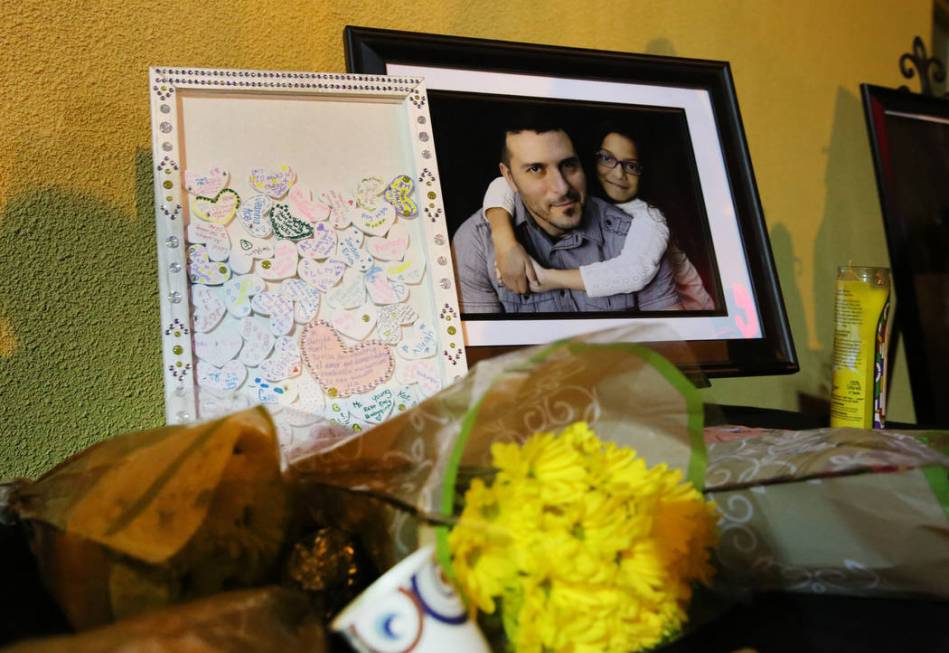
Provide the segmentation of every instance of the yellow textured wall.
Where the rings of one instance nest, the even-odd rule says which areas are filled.
[[[665,2],[641,0],[591,4],[573,1],[481,3],[459,0],[249,2],[104,0],[9,0],[0,4],[0,309],[0,477],[33,476],[91,442],[125,430],[152,427],[162,422],[161,358],[152,202],[147,70],[149,64],[330,71],[344,70],[341,30],[347,24],[561,45],[730,60],[802,369],[797,376],[716,382],[709,394],[720,401],[795,409],[800,393],[827,397],[831,340],[833,271],[840,262],[888,263],[857,84],[900,84],[897,60],[915,35],[931,32],[931,0],[891,2],[839,1],[818,3],[700,0]],[[905,373],[899,369],[891,414],[906,419],[912,415]]]

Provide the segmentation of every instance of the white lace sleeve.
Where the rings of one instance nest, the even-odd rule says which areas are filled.
[[[668,244],[669,230],[662,212],[638,200],[618,206],[633,217],[622,251],[619,255],[611,259],[582,266],[579,269],[587,294],[591,297],[601,297],[638,291],[647,285],[656,274]]]
[[[484,197],[482,215],[484,218],[484,212],[491,208],[502,208],[510,215],[514,216],[515,206],[515,196],[506,180],[502,177],[498,177],[489,184]]]

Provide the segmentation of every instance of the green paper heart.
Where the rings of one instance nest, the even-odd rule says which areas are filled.
[[[278,238],[287,240],[296,241],[311,237],[314,233],[313,227],[308,223],[293,216],[290,212],[289,207],[285,204],[276,204],[271,212],[271,223],[275,234]]]

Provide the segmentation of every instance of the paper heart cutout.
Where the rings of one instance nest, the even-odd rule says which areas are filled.
[[[375,177],[369,177],[361,180],[358,184],[355,193],[355,197],[356,205],[362,209],[371,210],[375,209],[378,205],[385,188],[385,184],[382,179]]]
[[[313,229],[313,235],[309,238],[304,239],[297,242],[298,251],[301,257],[316,259],[324,259],[331,255],[336,249],[337,245],[337,238],[336,231],[324,223],[318,223]]]
[[[329,398],[322,414],[333,423],[348,427],[351,427],[353,419],[349,409],[349,404],[347,399],[339,398]]]
[[[230,175],[228,171],[215,167],[208,171],[199,171],[187,170],[185,173],[185,187],[188,193],[197,196],[214,197],[222,190],[227,187]]]
[[[395,408],[397,412],[402,412],[419,404],[425,398],[418,386],[419,385],[413,383],[398,389],[396,393],[396,404]]]
[[[229,172],[220,168],[213,168],[209,171],[194,171],[188,170],[185,174],[185,186],[187,191],[191,194],[197,196],[210,197],[214,197],[225,188],[226,188],[229,180]]]
[[[388,261],[402,261],[410,241],[409,231],[407,225],[400,223],[393,226],[389,231],[387,237],[379,237],[375,236],[368,238],[366,245],[367,251],[377,259]]]
[[[297,386],[295,380],[287,379],[277,383],[271,382],[260,376],[254,376],[249,382],[247,388],[248,393],[257,401],[262,404],[270,406],[278,405],[283,406],[290,406],[297,395]]]
[[[217,367],[222,367],[237,356],[243,344],[243,340],[240,334],[238,323],[231,321],[225,321],[218,328],[210,333],[194,333],[194,353],[200,359],[206,361]]]
[[[350,227],[355,211],[359,209],[354,204],[352,200],[348,200],[343,204],[333,206],[329,221],[336,230],[342,230]]]
[[[336,308],[355,308],[360,306],[365,303],[366,294],[364,277],[362,273],[355,269],[350,268],[345,271],[339,284],[327,291],[326,298],[329,305]]]
[[[192,299],[192,320],[195,331],[205,333],[211,331],[221,320],[227,311],[224,303],[219,297],[216,291],[206,286],[200,285],[195,285],[191,287]]]
[[[408,329],[401,344],[396,347],[396,352],[405,359],[418,359],[432,357],[435,353],[437,348],[437,344],[434,331],[428,323],[424,322],[419,322]]]
[[[213,197],[199,196],[192,199],[192,211],[199,218],[208,222],[216,224],[227,225],[233,218],[241,204],[240,197],[233,189],[225,188]]]
[[[245,365],[237,360],[230,360],[222,367],[217,367],[207,362],[200,360],[196,364],[196,369],[198,384],[202,387],[220,391],[235,391],[242,385],[246,378],[247,372]]]
[[[407,218],[411,218],[417,216],[418,208],[415,200],[411,197],[415,188],[413,180],[408,175],[400,175],[391,181],[384,193],[384,197],[387,202],[392,205],[398,215]]]
[[[296,246],[292,241],[278,241],[274,247],[274,257],[258,261],[256,265],[256,272],[263,279],[273,281],[289,278],[296,274],[298,258]]]
[[[242,226],[252,235],[261,238],[267,238],[273,233],[269,213],[273,207],[272,199],[264,195],[254,195],[244,202],[238,212],[238,219]]]
[[[420,359],[422,360],[401,361],[398,367],[396,374],[398,381],[407,386],[417,384],[426,396],[432,396],[443,388],[443,383],[437,361],[432,359]]]
[[[286,300],[293,303],[295,320],[303,325],[315,317],[319,309],[321,298],[321,293],[301,279],[290,279],[283,281],[277,292]]]
[[[378,316],[376,309],[371,306],[367,305],[352,310],[342,309],[336,309],[330,313],[330,323],[338,332],[354,340],[363,340],[371,333],[377,322]]]
[[[376,338],[392,345],[398,344],[402,338],[402,326],[414,323],[419,318],[418,313],[407,303],[398,303],[381,307],[378,312],[378,321],[376,329]]]
[[[245,344],[241,350],[239,359],[246,365],[254,367],[259,366],[269,355],[273,348],[276,339],[270,329],[269,320],[258,318],[249,318],[241,321],[240,332]]]
[[[198,221],[189,223],[187,230],[187,237],[189,242],[202,244],[206,246],[209,258],[213,261],[222,261],[228,259],[230,252],[230,241],[225,227],[221,225]]]
[[[273,229],[274,235],[281,239],[296,241],[312,236],[314,232],[312,225],[292,215],[289,206],[285,204],[276,204],[271,211],[270,218]]]
[[[228,311],[237,318],[243,318],[251,313],[251,297],[266,290],[266,284],[255,275],[243,275],[235,277],[224,284],[224,302]]]
[[[329,395],[344,398],[355,394],[368,392],[391,378],[396,363],[388,346],[378,341],[367,341],[351,347],[345,346],[337,332],[327,323],[320,319],[308,324],[304,329],[301,341],[302,355],[307,369]]]
[[[389,230],[396,218],[396,211],[388,204],[383,204],[372,210],[361,208],[354,212],[352,219],[353,224],[367,234],[374,236],[384,236]]]
[[[198,408],[198,414],[202,420],[208,420],[215,419],[252,406],[259,402],[247,393],[246,384],[238,393],[214,390],[197,386],[196,393]]]
[[[273,258],[274,250],[273,244],[267,241],[252,238],[238,237],[237,244],[232,250],[229,262],[232,269],[235,274],[246,274],[250,272],[255,259]]]
[[[282,336],[275,340],[272,356],[260,364],[259,371],[264,378],[270,381],[280,381],[298,375],[301,371],[300,350],[295,340],[288,336]]]
[[[303,374],[297,379],[298,391],[298,400],[295,406],[302,412],[311,414],[316,417],[323,413],[325,402],[324,393],[322,389],[314,379],[308,374]],[[306,424],[293,422],[301,426]]]
[[[227,281],[231,276],[231,269],[223,262],[212,262],[209,257],[207,249],[204,245],[197,244],[189,246],[188,251],[189,262],[188,269],[189,278],[193,284],[220,285]]]
[[[392,412],[395,405],[395,399],[392,390],[388,388],[382,388],[363,394],[354,395],[349,398],[348,406],[352,419],[365,424],[379,424],[386,420]]]
[[[405,261],[398,263],[394,263],[386,266],[386,275],[391,279],[404,283],[414,285],[420,283],[424,276],[426,266],[424,260],[409,256]]]
[[[309,259],[304,259],[300,262],[299,269],[299,277],[310,285],[322,292],[325,292],[334,286],[342,276],[346,269],[346,265],[342,261],[331,259],[324,262],[319,262]]]
[[[294,322],[292,302],[288,302],[285,298],[274,292],[262,292],[252,298],[251,304],[254,311],[263,315],[270,316],[270,326],[272,333],[276,336],[285,336],[289,334]]]
[[[252,169],[250,177],[250,182],[253,187],[260,192],[274,199],[280,199],[285,196],[290,188],[296,182],[296,173],[288,166],[284,165],[275,169],[259,168]]]
[[[316,223],[327,219],[331,212],[331,207],[322,202],[313,200],[311,191],[300,184],[296,184],[289,190],[288,202],[294,214],[300,218],[310,223]]]
[[[364,241],[364,235],[360,230],[354,227],[349,227],[338,234],[337,258],[350,266],[355,266],[363,254],[361,247]]]
[[[375,266],[365,273],[365,280],[366,288],[372,301],[380,305],[393,304],[405,301],[409,295],[409,291],[406,285],[398,281],[388,279],[381,267]]]

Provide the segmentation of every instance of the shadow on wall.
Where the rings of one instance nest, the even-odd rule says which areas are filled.
[[[831,138],[827,152],[825,210],[817,235],[814,253],[813,295],[815,299],[816,340],[820,345],[814,369],[824,374],[822,389],[829,400],[834,326],[834,292],[837,267],[851,262],[855,265],[885,265],[887,260],[885,241],[862,104],[859,97],[841,86],[837,93]]]
[[[99,440],[127,431],[155,427],[163,421],[163,405],[151,167],[151,154],[141,150],[135,155],[136,215],[131,215],[94,198],[53,186],[39,187],[9,199],[0,218],[0,318],[7,322],[17,344],[0,362],[0,479],[19,476],[34,478],[70,455]]]
[[[798,376],[795,383],[798,387],[817,388],[816,395],[813,391],[797,390],[797,410],[803,414],[821,419],[829,419],[830,367],[824,370],[822,366],[822,349],[814,350],[806,347],[811,340],[807,324],[802,294],[797,282],[800,277],[802,261],[795,253],[791,234],[783,223],[779,223],[771,231],[769,235],[773,255],[783,295],[784,303],[797,352],[801,371],[799,376],[818,369],[820,376],[805,385]]]

